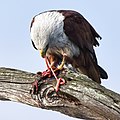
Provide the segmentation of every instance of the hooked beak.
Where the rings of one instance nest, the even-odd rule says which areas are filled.
[[[45,48],[40,50],[40,55],[44,58],[45,58],[47,50],[48,50],[48,44]]]
[[[46,54],[44,51],[45,50],[40,50],[40,55],[44,58]]]

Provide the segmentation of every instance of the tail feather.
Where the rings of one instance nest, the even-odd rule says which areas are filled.
[[[96,82],[100,84],[101,82],[101,77],[103,79],[107,79],[108,77],[108,76],[105,70],[97,64],[97,62],[93,60],[93,59],[86,51],[85,56],[81,53],[78,57],[74,58],[74,61],[72,61],[72,64],[74,68],[78,68],[76,69],[81,73],[85,74],[86,75]]]
[[[98,65],[99,71],[100,73],[100,77],[103,79],[108,79],[108,75],[106,71],[101,67]]]
[[[86,54],[85,58],[83,54],[83,57],[81,52],[80,57],[79,55],[76,59],[75,57],[74,60],[72,64],[74,68],[76,68],[79,72],[84,74],[91,78],[93,80],[98,83],[101,83],[100,77],[100,73],[98,68],[97,63],[96,63],[91,59],[90,55],[86,53]]]

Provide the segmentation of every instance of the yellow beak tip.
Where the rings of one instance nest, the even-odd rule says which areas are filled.
[[[40,52],[41,57],[43,52],[41,49]]]
[[[40,54],[44,59],[45,55],[43,50],[40,50]]]

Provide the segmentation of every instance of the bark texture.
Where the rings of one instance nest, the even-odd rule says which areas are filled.
[[[19,70],[7,68],[0,68],[0,100],[6,100],[19,102],[33,106],[38,107],[45,109],[48,109],[61,112],[62,113],[71,116],[75,118],[80,118],[88,120],[120,120],[120,95],[110,90],[109,90],[102,86],[96,83],[84,75],[76,73],[70,70],[66,70],[61,73],[60,73],[59,77],[63,77],[66,81],[65,85],[61,86],[59,91],[56,93],[54,89],[56,82],[54,78],[48,79],[48,78],[44,80],[39,81],[39,92],[36,94],[31,94],[32,86],[33,81],[36,79],[41,79],[39,78],[34,76],[35,74]]]

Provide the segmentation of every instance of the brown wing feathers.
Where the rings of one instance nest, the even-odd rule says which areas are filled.
[[[107,78],[107,74],[97,63],[97,59],[94,51],[93,46],[99,46],[99,44],[97,40],[97,38],[101,39],[101,38],[98,34],[85,18],[80,14],[74,11],[67,11],[61,10],[63,11],[59,11],[65,16],[64,25],[64,31],[67,36],[68,36],[69,40],[70,40],[80,48],[80,54],[79,56],[75,56],[74,59],[73,63],[72,63],[75,67],[79,68],[79,69],[82,73],[87,75],[95,81],[99,83],[101,83],[100,78]]]

